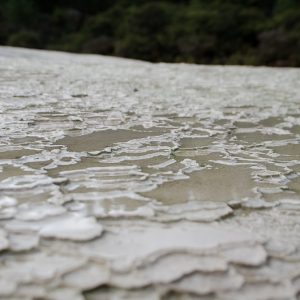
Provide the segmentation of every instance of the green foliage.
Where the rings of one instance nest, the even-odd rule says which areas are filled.
[[[41,46],[41,43],[39,35],[35,32],[33,31],[23,30],[11,35],[7,43],[8,45],[21,47],[38,48]]]
[[[2,0],[1,9],[1,14],[6,22],[9,23],[9,24],[11,28],[15,28],[21,26],[26,26],[30,27],[34,25],[34,21],[33,17],[35,13],[35,7],[33,1],[29,0]]]
[[[300,0],[133,0],[53,0],[49,1],[33,0],[1,0],[0,11],[0,43],[17,46],[39,48],[53,49],[76,52],[96,53],[122,56],[153,61],[164,61],[187,62],[210,64],[240,64],[286,66],[300,66]]]

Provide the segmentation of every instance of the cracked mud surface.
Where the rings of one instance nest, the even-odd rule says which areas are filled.
[[[90,300],[141,299],[161,300],[175,299],[236,300],[300,299],[300,71],[295,69],[201,66],[178,64],[155,64],[107,57],[46,52],[1,47],[0,55],[0,299],[86,299]]]

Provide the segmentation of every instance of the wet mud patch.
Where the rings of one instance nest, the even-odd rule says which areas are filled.
[[[32,174],[32,172],[27,171],[27,172],[18,167],[15,167],[11,165],[3,165],[5,166],[1,166],[0,173],[0,181],[1,181],[10,177],[17,176],[25,175],[28,174]]]
[[[281,146],[273,147],[274,152],[280,154],[280,158],[285,159],[283,158],[291,159],[300,160],[300,144],[296,144],[288,143],[285,145]]]
[[[59,165],[54,168],[49,169],[47,170],[47,174],[52,177],[56,177],[60,176],[60,173],[66,171],[80,170],[81,169],[83,170],[87,168],[96,167],[100,167],[105,165],[101,163],[100,162],[99,157],[88,157],[84,156],[77,162],[72,164],[64,165]]]
[[[120,129],[114,130],[108,129],[110,130],[106,130],[95,132],[90,134],[78,136],[68,136],[55,142],[58,145],[63,145],[67,147],[69,151],[77,152],[92,151],[100,151],[109,146],[111,146],[116,143],[127,142],[131,140],[145,138],[149,136],[154,136],[159,135],[159,132],[153,131],[139,131]]]
[[[197,201],[228,202],[234,200],[239,200],[245,197],[254,197],[255,195],[253,189],[256,185],[251,176],[251,172],[247,168],[239,166],[224,166],[220,165],[218,168],[208,169],[191,173],[188,179],[172,181],[170,182],[164,183],[154,190],[146,193],[142,193],[144,196],[155,199],[165,204],[170,204],[174,203],[187,202],[193,200]]]
[[[300,134],[300,125],[297,125],[293,126],[291,129],[290,127],[290,132],[296,134]]]
[[[242,132],[242,130],[238,130],[238,131],[234,133],[234,137],[239,141],[249,144],[254,144],[263,143],[268,141],[281,140],[285,140],[291,138],[291,134],[267,134],[263,132],[257,131],[251,132]]]
[[[300,173],[299,176],[296,178],[290,181],[290,183],[288,185],[289,189],[294,192],[300,197]]]
[[[52,161],[53,160],[48,160],[44,161],[39,161],[26,163],[27,166],[33,169],[35,169],[39,170],[49,165]]]
[[[14,144],[17,145],[24,145],[35,144],[40,142],[43,141],[43,138],[31,136],[27,136],[27,137],[14,138],[10,141]]]
[[[183,148],[198,148],[207,147],[213,143],[214,142],[216,142],[216,138],[210,137],[203,137],[199,138],[197,137],[191,138],[186,138],[188,137],[184,138],[179,141],[180,146],[181,150]]]
[[[254,128],[258,125],[254,122],[252,122],[244,120],[239,120],[241,121],[235,121],[233,122],[233,126],[237,127],[238,128]]]
[[[0,160],[11,159],[18,159],[22,157],[27,156],[33,155],[39,153],[40,151],[28,149],[24,149],[20,150],[16,150],[0,152]]]
[[[279,124],[283,122],[284,120],[284,118],[282,117],[277,117],[277,116],[275,117],[271,116],[258,122],[258,124],[264,127],[274,127]]]

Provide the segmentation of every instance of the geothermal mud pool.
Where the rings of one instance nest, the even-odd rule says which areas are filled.
[[[121,299],[226,299],[231,300],[300,299],[300,70],[293,69],[205,66],[177,64],[154,64],[114,58],[17,49],[1,47],[0,55],[0,299],[33,299],[112,300]]]

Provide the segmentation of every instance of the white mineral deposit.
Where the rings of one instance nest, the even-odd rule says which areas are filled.
[[[300,70],[289,68],[203,66],[188,64],[157,64],[104,56],[71,54],[4,47],[0,49],[0,299],[23,300],[126,300],[300,300]]]

